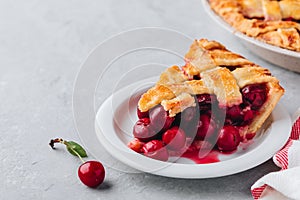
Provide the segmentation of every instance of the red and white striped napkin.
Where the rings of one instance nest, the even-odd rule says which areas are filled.
[[[288,200],[286,199],[300,200],[300,114],[298,109],[297,116],[292,128],[291,135],[288,141],[284,147],[278,152],[273,156],[273,160],[276,165],[282,169],[277,172],[273,172],[268,174],[264,176],[254,183],[251,188],[252,195],[255,200]]]

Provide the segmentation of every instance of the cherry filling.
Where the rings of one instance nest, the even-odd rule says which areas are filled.
[[[217,146],[220,151],[234,151],[240,143],[241,142],[241,138],[239,132],[237,128],[233,126],[224,126],[220,131],[217,142]]]
[[[137,115],[139,119],[145,118],[149,118],[149,111],[144,112],[140,111],[137,107]]]
[[[142,112],[137,108],[137,114],[139,118],[133,128],[133,134],[135,139],[128,144],[128,147],[139,153],[143,153],[147,157],[167,161],[170,153],[175,155],[186,151],[199,151],[198,145],[209,144],[209,150],[214,149],[217,151],[223,151],[227,152],[236,150],[238,146],[243,139],[240,135],[240,131],[247,127],[253,120],[267,99],[268,90],[266,84],[254,84],[248,85],[241,89],[241,92],[243,100],[242,104],[224,108],[219,107],[216,95],[206,94],[195,95],[196,106],[187,108],[175,117],[170,117],[161,105],[156,106],[147,112]],[[248,140],[252,139],[256,133],[250,133],[244,136]]]
[[[169,117],[168,112],[164,110],[164,108],[160,105],[157,106],[153,108],[149,111],[149,116],[151,123],[153,127],[156,132],[162,132],[166,131],[170,127],[173,122],[175,118],[173,117]]]
[[[176,126],[174,126],[165,132],[162,137],[162,141],[166,144],[166,147],[172,150],[179,150],[185,146],[186,140],[186,135],[184,131],[180,128]]]
[[[226,115],[225,124],[237,126],[242,126],[249,125],[259,110],[265,102],[267,98],[267,88],[265,84],[253,84],[245,87],[241,89],[242,97],[243,95],[243,103],[240,105],[236,105],[231,107],[227,107],[226,110]]]
[[[197,108],[195,107],[188,107],[190,108],[186,108],[181,114],[181,118],[180,116],[181,119],[184,123],[188,123],[194,120],[197,114]]]
[[[196,134],[197,130],[197,126],[196,126],[199,120],[199,111],[197,107],[190,107],[188,108],[187,108],[183,111],[181,113],[177,114],[174,121],[172,125],[172,127],[175,126],[179,127],[183,130],[184,130],[187,137],[194,138]]]
[[[288,18],[282,20],[287,21],[292,21],[298,23],[300,23],[300,20],[297,20],[292,17],[288,17]]]
[[[215,134],[217,130],[217,126],[215,120],[211,118],[211,116],[204,114],[202,115],[201,115],[197,125],[197,133],[196,138],[202,140],[210,138]]]
[[[202,78],[198,75],[194,75],[193,78],[193,80],[200,80]]]
[[[141,141],[145,141],[143,142],[150,141],[152,139],[154,139],[157,133],[154,130],[150,123],[150,119],[148,118],[141,118],[143,119],[139,119],[135,124],[133,128],[133,133],[134,137],[140,140]]]
[[[144,145],[142,148],[142,152],[143,152],[145,156],[152,158],[157,160],[166,161],[168,160],[169,156],[167,149],[164,146],[163,142],[159,140],[152,140],[145,144]]]
[[[264,84],[253,84],[255,85],[250,85],[245,87],[241,90],[243,97],[243,101],[250,106],[252,110],[258,110],[265,102],[267,98],[267,92],[266,85]]]
[[[212,105],[217,103],[217,100],[215,95],[207,94],[202,94],[195,96],[197,97],[197,101],[199,108],[200,112],[210,112],[212,109]]]
[[[251,110],[251,107],[244,104],[240,105],[229,107],[226,109],[226,113],[225,124],[237,126],[242,126],[249,125],[254,117],[256,113],[256,111],[255,110]]]
[[[145,143],[140,141],[139,139],[135,138],[133,140],[129,142],[127,146],[131,149],[138,153],[142,153],[143,152],[142,149]]]

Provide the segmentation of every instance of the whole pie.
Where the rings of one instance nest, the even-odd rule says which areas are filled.
[[[266,120],[285,91],[280,85],[278,80],[272,75],[268,69],[263,68],[239,55],[229,51],[221,44],[215,41],[209,41],[204,39],[194,41],[185,57],[186,64],[182,67],[174,66],[168,68],[163,72],[155,85],[144,93],[139,100],[137,107],[138,120],[132,129],[135,139],[128,144],[130,148],[149,157],[161,160],[167,160],[169,154],[183,153],[192,149],[207,148],[223,151],[233,151],[239,146],[240,142],[244,143],[253,138]]]
[[[236,29],[246,35],[276,46],[295,51],[300,52],[300,0],[209,0],[211,8],[227,22]]]

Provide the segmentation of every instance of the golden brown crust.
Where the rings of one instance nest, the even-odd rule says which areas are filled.
[[[202,80],[192,80],[190,81],[186,81],[185,83],[173,84],[167,84],[165,85],[157,84],[142,95],[138,103],[138,105],[139,109],[143,112],[147,111],[155,106],[159,104],[164,100],[170,100],[183,93],[187,93],[195,95],[199,94],[210,93],[209,89],[207,88]]]
[[[209,92],[208,88],[205,86],[202,80],[188,80],[188,78],[178,66],[173,66],[168,68],[161,74],[159,79],[155,86],[151,88],[145,93],[141,97],[138,103],[139,109],[143,112],[147,111],[153,107],[159,104],[164,100],[170,100],[174,98],[182,93],[186,92],[190,94],[200,94]]]
[[[222,68],[218,67],[211,70],[206,71],[201,73],[201,78],[202,76],[203,81],[209,90],[216,95],[218,101],[220,106],[225,107],[227,106],[230,107],[234,105],[238,105],[242,103],[242,96],[240,92],[240,89],[238,85],[236,80],[232,74],[227,68]]]
[[[281,20],[292,18],[296,20],[300,20],[300,1],[296,0],[283,0],[279,1],[261,0],[209,0],[212,9],[224,19],[228,23],[236,29],[247,35],[276,46],[295,51],[300,51],[300,44],[299,40],[300,34],[300,24],[293,21],[287,21]]]
[[[169,112],[169,116],[172,117],[189,107],[194,107],[196,106],[195,102],[195,98],[190,95],[191,94],[185,93],[183,93],[178,96],[170,100],[163,100],[161,103],[161,104],[164,108],[166,110]]]
[[[170,84],[177,84],[182,83],[188,80],[188,77],[185,76],[182,71],[178,66],[174,66],[167,68],[160,76],[160,78],[157,84],[165,85]]]
[[[252,84],[256,84],[269,82],[273,82],[278,83],[278,81],[275,77],[271,76],[271,74],[269,70],[261,67],[242,67],[244,68],[239,68],[233,71],[232,73],[236,80],[239,87],[242,88],[248,85]]]
[[[154,87],[150,88],[147,92],[142,95],[138,103],[138,106],[141,111],[144,112],[148,111],[148,110],[157,105],[161,103],[162,100],[169,100],[175,97],[176,97],[175,93],[170,89],[166,86],[162,85],[155,85]]]
[[[298,0],[284,0],[279,2],[281,10],[282,18],[287,18],[292,16],[295,19],[300,20],[300,1]]]
[[[207,70],[212,69],[218,66],[235,66],[237,67],[245,65],[254,65],[254,64],[240,55],[227,50],[223,45],[215,41],[209,41],[206,39],[202,39],[198,40],[195,40],[191,46],[189,52],[185,55],[185,59],[187,63],[182,69],[189,75],[200,75],[200,73]]]
[[[260,34],[257,38],[260,40],[267,41],[265,42],[277,44],[282,47],[287,47],[287,49],[292,49],[290,50],[297,49],[300,45],[300,36],[298,31],[292,28],[293,29],[277,29],[276,31],[272,31],[262,34]]]

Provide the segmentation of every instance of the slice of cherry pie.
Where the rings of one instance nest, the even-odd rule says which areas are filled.
[[[202,39],[194,41],[185,57],[186,65],[182,67],[174,66],[166,69],[161,75],[155,86],[151,88],[142,95],[138,103],[137,113],[139,119],[134,126],[133,130],[134,140],[128,144],[130,148],[149,157],[161,160],[168,160],[168,154],[177,155],[195,149],[199,149],[199,145],[203,149],[214,148],[220,151],[234,151],[241,142],[246,142],[252,139],[270,114],[284,92],[277,79],[271,75],[270,71],[255,64],[241,56],[231,52],[218,42]]]
[[[211,8],[227,22],[236,29],[249,36],[276,46],[299,52],[300,50],[300,0],[209,0]]]

